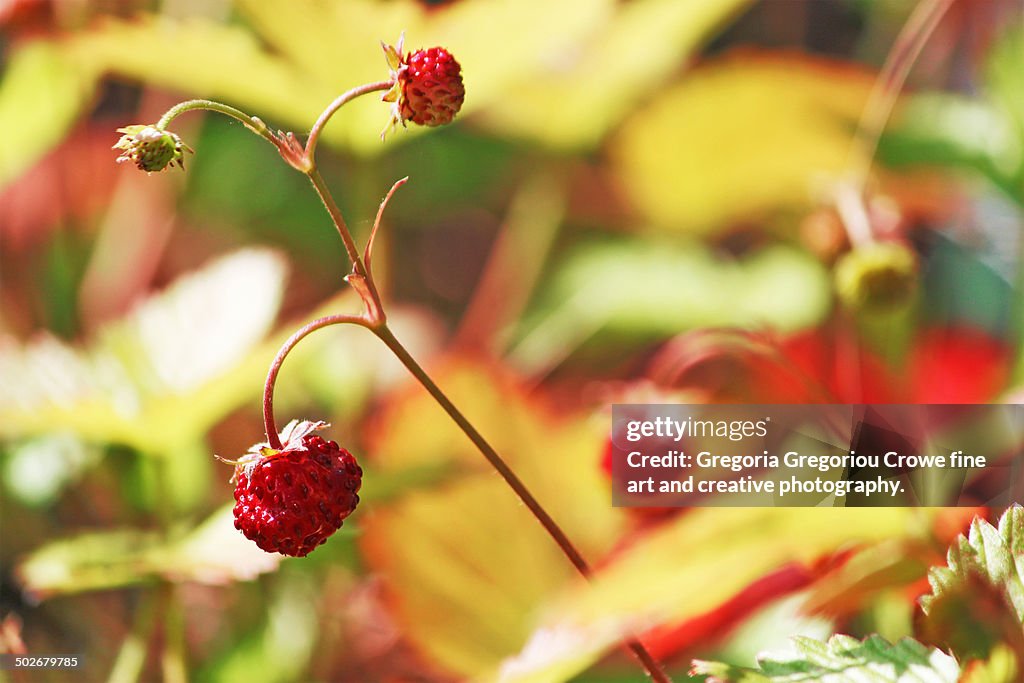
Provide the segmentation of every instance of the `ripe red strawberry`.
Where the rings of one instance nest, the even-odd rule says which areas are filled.
[[[282,449],[276,450],[263,443],[252,447],[249,453],[236,463],[235,480],[235,527],[265,551],[300,557],[305,556],[341,527],[344,519],[353,512],[359,501],[357,493],[361,484],[362,471],[352,455],[333,441],[327,441],[313,432],[327,425],[322,422],[292,421],[280,434]]]
[[[463,103],[465,93],[459,64],[448,51],[440,47],[415,51],[405,58],[406,68],[401,77],[403,92],[401,111],[402,118],[421,125],[436,126],[451,122]]]
[[[383,45],[395,84],[383,97],[384,101],[393,102],[391,127],[400,122],[404,125],[406,121],[427,126],[437,126],[450,123],[461,108],[465,94],[460,65],[444,47],[425,48],[402,56],[404,34],[396,46]]]

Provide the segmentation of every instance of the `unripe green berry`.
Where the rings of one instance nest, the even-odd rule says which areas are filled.
[[[879,242],[857,247],[843,255],[838,261],[835,268],[835,282],[838,295],[843,304],[854,311],[874,314],[893,312],[909,304],[916,289],[917,262],[913,252],[905,245],[893,242]]]
[[[183,159],[185,150],[191,151],[175,133],[146,125],[132,125],[118,129],[122,136],[113,149],[122,150],[122,154],[116,159],[119,164],[130,160],[141,170],[149,172],[160,171],[176,163],[179,167],[184,168]]]

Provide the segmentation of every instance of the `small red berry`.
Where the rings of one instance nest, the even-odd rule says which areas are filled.
[[[258,444],[236,464],[234,497],[236,501],[234,508],[235,527],[265,551],[300,557],[307,555],[342,526],[343,520],[353,512],[359,501],[357,493],[361,484],[362,471],[352,455],[333,441],[327,441],[312,432],[326,425],[322,422],[293,422],[281,432],[282,449],[276,451],[265,444]]]
[[[400,122],[404,125],[407,121],[426,126],[440,126],[451,122],[463,104],[465,92],[459,62],[443,47],[421,49],[402,56],[403,36],[396,46],[383,45],[394,83],[393,87],[383,97],[384,101],[393,102],[392,119],[389,128]]]
[[[450,123],[461,108],[465,94],[460,65],[448,51],[439,46],[424,50],[418,50],[408,55],[405,60],[406,68],[400,77],[403,91],[401,100],[401,114],[404,120],[427,126],[437,126]]]

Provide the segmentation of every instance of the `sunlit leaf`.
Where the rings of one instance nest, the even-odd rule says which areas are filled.
[[[929,581],[933,593],[922,598],[921,605],[927,614],[933,602],[958,583],[966,580],[972,574],[976,574],[1005,593],[1019,621],[1024,623],[1024,507],[1015,504],[1005,512],[999,521],[998,529],[979,517],[972,523],[968,537],[960,536],[949,549],[946,567],[935,567],[929,573]]]
[[[281,256],[267,250],[247,249],[216,261],[200,271],[180,278],[168,289],[146,300],[124,318],[102,329],[93,343],[82,349],[46,335],[23,346],[11,340],[0,340],[0,437],[18,437],[67,430],[96,443],[123,442],[147,452],[162,445],[169,448],[201,433],[257,387],[261,370],[252,369],[225,382],[225,377],[268,332],[278,309],[286,270]]]
[[[1016,151],[1016,167],[1014,171],[1008,168],[1013,161],[1008,152],[995,157],[1006,164],[1006,168],[999,168],[1004,172],[1009,171],[1012,175],[1008,186],[1009,194],[1017,200],[1018,204],[1024,205],[1024,56],[1024,32],[1019,25],[1012,25],[999,42],[997,42],[989,59],[987,73],[987,83],[993,103],[1007,112],[1015,129],[1016,138],[1015,143],[1010,143],[1010,149]]]
[[[96,72],[90,65],[79,60],[59,42],[32,41],[24,43],[5,56],[7,61],[0,82],[0,130],[6,131],[0,138],[0,188],[15,178],[50,149],[60,142],[90,98],[95,84]]]
[[[622,638],[664,623],[675,623],[707,613],[768,572],[792,562],[808,563],[824,554],[850,546],[915,535],[915,528],[928,526],[928,519],[938,514],[932,510],[884,509],[719,508],[694,510],[640,539],[625,553],[599,571],[592,584],[577,587],[551,605],[535,632],[569,632],[576,628],[589,635],[584,645],[556,660],[537,661],[532,668],[525,665],[522,654],[512,660],[520,675],[504,677],[505,682],[540,680],[550,671],[582,671]],[[597,626],[606,637],[600,639],[592,633]]]
[[[989,658],[999,646],[1009,647],[1015,654],[1019,664],[1024,665],[1024,523],[1024,508],[1015,504],[1002,516],[997,529],[980,517],[974,519],[967,537],[961,536],[954,541],[947,554],[947,567],[933,567],[928,577],[933,592],[920,600],[926,617],[922,622],[922,631],[930,641],[950,648],[965,660]]]
[[[933,560],[934,550],[927,544],[908,542],[904,540],[883,541],[883,542],[857,552],[838,568],[823,577],[810,588],[805,604],[806,609],[812,613],[822,613],[839,616],[850,614],[863,607],[866,602],[877,596],[879,592],[896,587],[905,586],[922,579],[928,572],[928,560]]]
[[[710,251],[700,245],[676,245],[647,242],[629,242],[586,247],[567,258],[548,287],[538,309],[524,324],[525,330],[513,354],[516,364],[531,370],[542,369],[568,355],[598,331],[612,329],[644,337],[671,336],[691,328],[725,326],[756,327],[766,326],[787,332],[817,323],[830,307],[829,279],[821,264],[795,249],[780,246],[768,248],[736,262],[715,258]]]
[[[973,171],[981,174],[1019,200],[1024,199],[1024,188],[1015,186],[1024,158],[1024,139],[1005,110],[986,102],[952,94],[926,93],[910,98],[891,130],[882,141],[880,156],[885,163],[896,166],[915,165],[943,166],[964,171]]]
[[[80,59],[97,70],[163,87],[184,94],[183,99],[199,96],[224,100],[233,105],[247,107],[270,124],[308,128],[320,110],[338,94],[333,86],[310,77],[285,60],[264,48],[256,35],[241,26],[224,24],[198,17],[182,20],[142,15],[130,20],[108,19],[89,30],[77,34],[69,46]]]
[[[815,196],[827,191],[848,164],[855,121],[861,112],[873,77],[850,66],[805,57],[743,52],[702,66],[689,73],[678,85],[665,89],[650,105],[629,118],[611,144],[617,174],[637,208],[660,230],[709,232],[746,219],[781,210],[797,210],[809,207]]]
[[[79,535],[71,539],[52,542],[34,552],[17,567],[17,575],[24,590],[38,600],[58,595],[125,586],[152,578],[155,569],[147,559],[149,555],[160,552],[161,542],[158,534],[135,531],[106,531]]]
[[[96,449],[67,433],[56,432],[10,445],[8,456],[3,461],[3,484],[5,489],[27,505],[42,506],[52,502],[66,485],[80,477],[82,473],[100,458]]]
[[[532,615],[538,603],[575,575],[572,567],[537,522],[427,394],[415,384],[390,401],[377,427],[372,462],[378,472],[399,471],[418,464],[453,462],[465,467],[462,476],[388,503],[362,509],[360,541],[371,569],[385,579],[396,615],[412,642],[449,670],[467,678],[492,669],[504,657],[522,647],[531,631]],[[526,395],[513,380],[484,365],[452,363],[435,370],[438,383],[508,461],[584,553],[595,558],[606,552],[622,520],[608,504],[609,493],[599,465],[603,444],[602,428],[569,417],[555,417],[537,395]]]
[[[230,504],[221,509],[200,526],[179,540],[170,540],[157,533],[129,530],[94,532],[52,542],[35,551],[17,565],[16,574],[24,590],[37,599],[96,590],[112,589],[160,578],[173,581],[190,581],[217,585],[240,580],[250,580],[277,567],[282,556],[263,552],[234,529]]]
[[[612,3],[591,1],[585,4],[602,7],[602,23],[592,26],[583,38],[547,54],[548,68],[539,72],[522,73],[505,87],[515,94],[515,106],[490,105],[481,115],[485,123],[513,136],[527,137],[557,148],[589,148],[600,142],[611,127],[620,122],[642,96],[653,91],[665,81],[720,24],[747,4],[750,0],[711,0],[700,2],[680,2],[676,0],[639,0],[616,7]]]
[[[693,673],[710,676],[708,681],[718,683],[789,683],[799,681],[828,681],[832,682],[875,681],[879,683],[955,683],[959,676],[959,668],[955,659],[937,649],[930,649],[908,638],[893,645],[877,635],[860,641],[849,636],[835,635],[825,643],[809,638],[794,638],[796,652],[782,657],[769,655],[759,659],[759,669],[749,669],[716,662],[694,661]]]

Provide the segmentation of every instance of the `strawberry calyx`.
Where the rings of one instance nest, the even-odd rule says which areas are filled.
[[[239,472],[243,472],[247,476],[251,476],[253,470],[260,464],[302,447],[303,439],[315,432],[330,426],[326,421],[292,420],[278,433],[282,445],[281,449],[272,448],[266,441],[255,444],[244,454],[235,460],[215,455],[219,461],[237,467],[231,481],[235,481]]]

